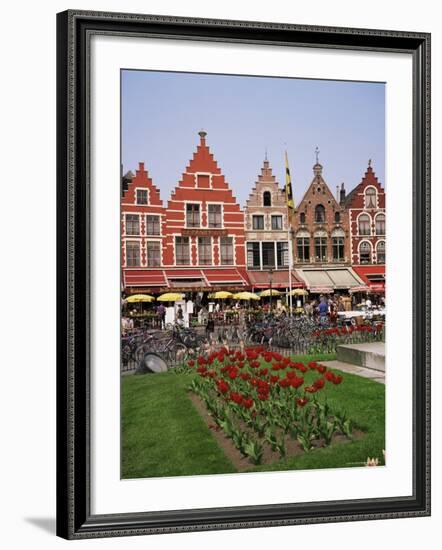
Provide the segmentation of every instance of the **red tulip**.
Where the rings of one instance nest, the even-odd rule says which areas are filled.
[[[296,389],[300,387],[304,384],[304,379],[302,378],[295,378],[291,380],[291,386]]]
[[[315,380],[313,384],[313,387],[317,389],[315,390],[319,390],[323,388],[325,384],[325,380],[321,378],[316,380]]]
[[[298,398],[297,397],[296,402],[298,406],[303,407],[308,403],[309,399],[310,398],[305,397],[303,398]]]

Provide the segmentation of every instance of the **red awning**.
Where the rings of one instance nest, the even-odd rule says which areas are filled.
[[[368,286],[370,291],[377,292],[385,292],[385,265],[370,265],[368,266],[353,266],[353,269],[357,274]]]
[[[166,269],[165,272],[167,278],[176,279],[202,279],[203,277],[201,270],[197,269]]]
[[[123,275],[124,279],[124,283],[126,287],[152,287],[157,286],[162,287],[167,286],[167,282],[163,271],[161,270],[140,269],[132,270],[125,269]]]
[[[248,271],[251,286],[255,288],[270,288],[270,275],[269,271]],[[288,270],[276,270],[272,272],[272,288],[289,288],[289,275]],[[297,278],[292,271],[292,288],[299,288],[304,286],[302,282]]]
[[[229,268],[223,269],[208,269],[204,270],[204,274],[207,280],[211,286],[215,286],[221,284],[227,284],[231,283],[237,285],[247,285],[248,283],[247,279],[235,268]]]

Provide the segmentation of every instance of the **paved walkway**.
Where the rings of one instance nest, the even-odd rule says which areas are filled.
[[[355,365],[348,363],[343,362],[336,360],[333,361],[321,361],[321,365],[322,364],[330,368],[339,370],[343,372],[349,373],[368,378],[380,383],[385,384],[385,372]]]

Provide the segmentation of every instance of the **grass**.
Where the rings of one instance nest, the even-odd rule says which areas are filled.
[[[173,476],[235,472],[233,466],[218,446],[210,431],[192,404],[185,389],[189,382],[189,377],[168,372],[154,375],[127,375],[122,378],[122,478]]]
[[[122,377],[122,478],[129,478],[225,473],[235,472],[235,469],[218,446],[213,436],[189,399],[186,390],[192,375],[178,375],[172,372],[154,375],[130,375]],[[345,409],[348,415],[365,434],[361,439],[314,450],[308,453],[276,462],[270,465],[251,467],[251,471],[261,471],[349,467],[365,462],[368,456],[382,458],[382,451],[385,447],[385,386],[376,382],[354,375],[343,373],[344,381],[340,386],[327,385],[327,397],[332,408]],[[322,361],[335,359],[335,354],[320,354],[313,356],[297,356],[296,360],[307,362],[311,360]],[[307,373],[307,378],[316,376],[312,373]]]

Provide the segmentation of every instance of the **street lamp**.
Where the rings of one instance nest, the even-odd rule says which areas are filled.
[[[273,270],[271,267],[269,270],[269,277],[270,295],[270,314],[272,311],[272,292],[273,274]]]

